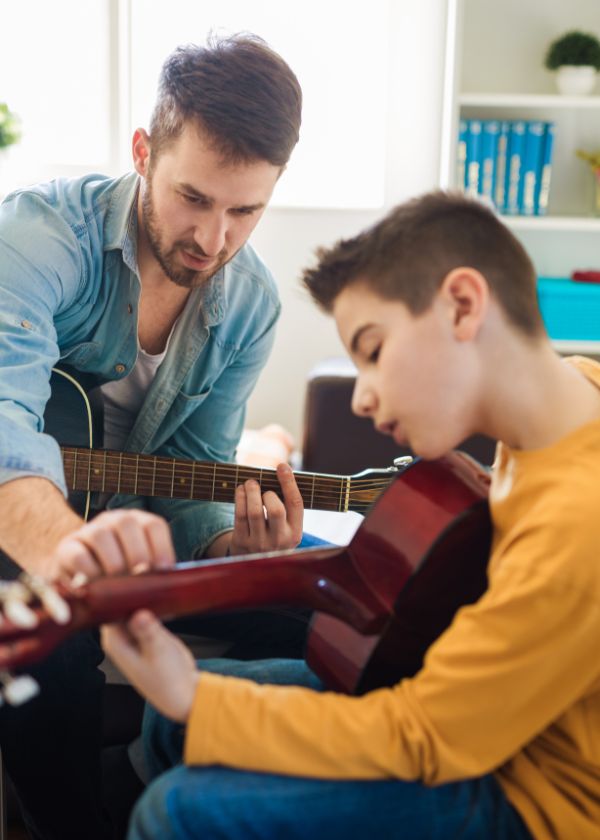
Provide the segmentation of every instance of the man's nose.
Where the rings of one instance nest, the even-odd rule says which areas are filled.
[[[225,247],[227,231],[227,222],[225,217],[220,214],[215,214],[210,216],[203,216],[196,228],[194,238],[196,243],[207,257],[217,257]]]

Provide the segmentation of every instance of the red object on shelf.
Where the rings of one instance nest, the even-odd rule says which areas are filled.
[[[600,270],[587,270],[583,271],[575,271],[571,274],[571,278],[573,281],[593,283],[600,283]]]

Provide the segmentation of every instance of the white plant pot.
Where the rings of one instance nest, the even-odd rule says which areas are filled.
[[[591,94],[595,86],[597,77],[597,70],[592,66],[585,66],[563,65],[556,70],[556,82],[558,90],[561,94],[574,96]]]

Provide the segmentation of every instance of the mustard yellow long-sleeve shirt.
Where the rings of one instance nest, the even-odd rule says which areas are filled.
[[[257,771],[336,779],[420,779],[428,786],[493,772],[536,839],[600,840],[600,422],[593,422],[544,449],[514,452],[500,444],[490,497],[494,533],[489,570],[489,588],[477,603],[460,609],[450,627],[429,649],[422,670],[414,677],[360,697],[314,692],[304,688],[259,686],[249,681],[203,673],[187,728],[185,759],[188,764],[221,764]],[[579,359],[576,364],[600,387],[600,365]]]

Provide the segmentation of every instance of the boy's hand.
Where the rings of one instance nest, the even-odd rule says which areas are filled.
[[[261,488],[256,481],[250,480],[236,488],[234,529],[231,537],[230,551],[233,555],[291,549],[297,546],[302,539],[303,521],[303,500],[294,475],[289,465],[282,463],[277,466],[277,475],[283,492],[283,502],[272,490],[261,495]]]
[[[191,710],[199,676],[192,654],[184,644],[162,625],[160,621],[148,610],[139,610],[127,623],[102,626],[101,641],[106,653],[133,685],[159,712],[177,722],[186,723]]]

